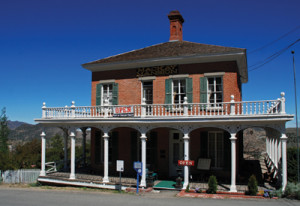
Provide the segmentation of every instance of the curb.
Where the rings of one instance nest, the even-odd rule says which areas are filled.
[[[252,196],[246,195],[243,193],[231,193],[227,192],[214,194],[200,193],[188,193],[183,190],[177,194],[177,197],[187,197],[200,198],[204,198],[221,199],[278,199],[278,197],[268,198],[266,198],[260,195],[258,196]]]

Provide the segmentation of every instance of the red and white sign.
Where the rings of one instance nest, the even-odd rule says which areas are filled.
[[[192,160],[178,160],[178,165],[181,166],[194,166],[194,161]]]
[[[114,111],[113,116],[116,117],[123,117],[134,116],[133,106],[127,106],[123,107],[114,107]]]

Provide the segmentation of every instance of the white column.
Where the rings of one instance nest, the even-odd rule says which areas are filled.
[[[277,161],[278,159],[278,164],[279,166],[279,162],[281,161],[281,142],[279,138],[278,145],[278,156]]]
[[[272,162],[272,138],[270,138],[270,152],[269,156]]]
[[[64,130],[64,171],[67,171],[68,167],[68,130]]]
[[[274,139],[272,136],[271,145],[271,159],[274,164]],[[273,168],[273,163],[272,166]]]
[[[109,169],[108,166],[109,168],[109,137],[107,132],[104,132],[103,138],[104,142],[104,172],[103,183],[108,183],[109,181],[108,173]]]
[[[278,150],[277,152],[278,148],[277,138],[275,138],[274,141],[274,163],[277,169],[278,167],[278,163],[277,159],[278,155],[277,157],[278,153],[277,155]]]
[[[266,137],[266,152],[268,156],[269,152],[269,143],[268,145],[269,141],[268,143],[268,137]]]
[[[282,154],[282,190],[284,191],[287,184],[287,162],[286,145],[287,139],[288,139],[286,135],[284,134],[282,134],[281,138]]]
[[[230,141],[231,139],[231,181],[230,192],[237,192],[236,185],[236,138],[237,140],[236,135],[237,134],[233,133],[231,135]]]
[[[185,133],[183,138],[184,142],[184,160],[189,160],[189,140],[190,138],[188,133]],[[186,189],[189,183],[189,166],[184,166],[184,181],[183,188],[181,189]]]
[[[46,150],[46,141],[45,136],[46,136],[44,131],[43,131],[40,136],[41,136],[41,142],[42,140],[41,144],[42,148],[41,155],[41,167],[40,176],[46,176],[45,168],[45,164]]]
[[[142,187],[146,187],[146,140],[147,138],[145,133],[142,133],[140,138],[141,140],[142,157],[142,176],[140,186]]]
[[[70,132],[71,144],[71,171],[69,179],[73,179],[77,178],[75,176],[75,135],[74,131],[72,131]]]

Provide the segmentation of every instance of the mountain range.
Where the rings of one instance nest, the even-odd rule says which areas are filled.
[[[10,130],[9,136],[8,137],[9,141],[30,141],[37,138],[41,138],[40,136],[42,132],[44,127],[42,125],[38,124],[35,125],[17,121],[8,121],[8,126]],[[62,129],[61,129],[57,127],[45,127],[46,138],[50,138],[57,134],[58,134],[62,136],[64,135]],[[76,131],[76,139],[81,139],[82,137],[82,133],[80,130]],[[90,138],[90,130],[87,130],[87,140],[91,139]]]

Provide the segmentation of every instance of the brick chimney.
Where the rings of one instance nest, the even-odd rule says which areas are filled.
[[[182,25],[184,21],[184,20],[179,11],[175,10],[173,11],[171,11],[168,15],[169,21],[170,19],[170,37],[169,41],[183,41],[182,32]]]

